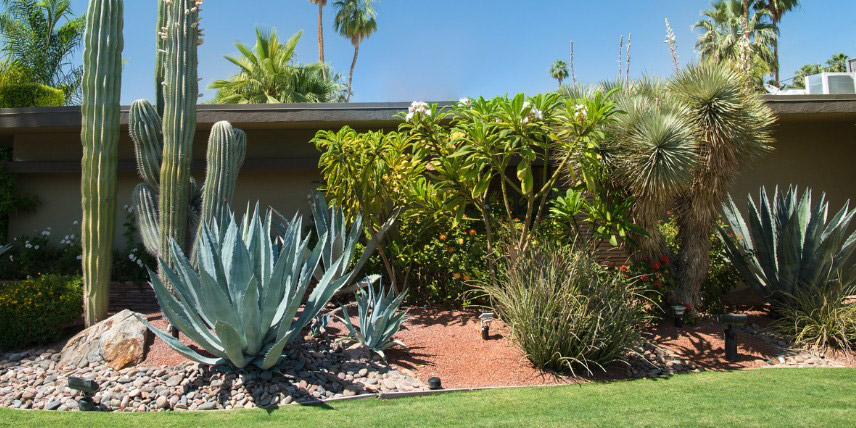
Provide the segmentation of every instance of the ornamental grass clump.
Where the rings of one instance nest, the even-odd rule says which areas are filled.
[[[581,368],[589,374],[627,353],[639,336],[639,327],[646,320],[645,301],[634,282],[617,272],[611,272],[598,265],[590,253],[578,249],[540,243],[514,257],[504,257],[496,282],[483,282],[477,287],[488,297],[495,312],[510,328],[515,341],[538,368],[575,371]]]
[[[787,295],[788,299],[779,310],[781,317],[777,324],[781,331],[793,337],[796,343],[814,349],[822,350],[828,348],[851,350],[856,344],[856,302],[850,300],[856,293],[856,282],[846,283],[833,281],[822,284],[808,284]]]

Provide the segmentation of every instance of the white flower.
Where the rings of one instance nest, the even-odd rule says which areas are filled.
[[[410,121],[416,113],[421,114],[429,116],[432,114],[430,109],[427,103],[420,101],[413,101],[408,109],[408,113],[406,116],[406,121]]]
[[[25,244],[25,248],[32,248],[32,243],[31,245],[30,241],[26,241]]]
[[[405,118],[408,123],[413,117],[414,115],[414,113],[410,112],[408,114],[407,112],[406,118]]]
[[[82,255],[79,255],[75,258],[78,260],[82,260]]]
[[[12,255],[10,255],[9,258],[10,261],[14,261],[14,256]]]
[[[136,262],[139,267],[143,267],[144,266],[142,260],[139,260],[138,258],[137,262]]]
[[[467,97],[463,98],[461,98],[458,102],[461,106],[468,107],[472,106],[471,105],[471,99]]]
[[[522,105],[522,110],[524,111],[532,104],[528,101],[524,101],[524,103]]]
[[[36,250],[38,250],[40,246],[39,245],[35,245],[33,248]]]
[[[586,106],[582,104],[578,104],[575,108],[574,119],[579,122],[584,122],[587,118],[587,110]]]
[[[128,256],[129,258],[132,262],[136,260],[136,256],[135,258],[134,254],[129,254]]]
[[[79,225],[79,221],[75,221],[74,220],[73,225]]]

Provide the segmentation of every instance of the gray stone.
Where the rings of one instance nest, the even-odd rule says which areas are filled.
[[[137,319],[135,315],[144,316],[128,310],[124,310],[109,318],[82,331],[69,340],[63,349],[59,365],[69,367],[84,367],[88,365],[105,364],[115,370],[119,370],[129,365],[136,365],[143,361],[146,341],[150,333],[144,324]]]
[[[57,410],[62,404],[63,403],[57,400],[54,400],[47,403],[44,408],[46,410]]]
[[[216,408],[216,402],[213,400],[209,401],[208,401],[203,404],[199,405],[196,410],[206,411],[204,410],[212,410]]]

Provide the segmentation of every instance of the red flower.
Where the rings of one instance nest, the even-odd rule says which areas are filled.
[[[627,265],[621,265],[619,269],[621,273],[622,272],[627,272],[629,268]]]
[[[667,264],[671,263],[670,262],[670,258],[667,256],[662,256],[660,260],[664,263]]]
[[[687,304],[686,306],[685,304],[686,310],[687,312],[691,312],[693,310],[691,305]]]
[[[649,277],[646,275],[642,275],[640,278],[642,282],[647,282],[649,281]]]
[[[659,281],[653,283],[655,286],[659,288],[663,286],[663,283]]]
[[[659,270],[661,267],[661,265],[659,263],[655,262],[650,266],[655,270]]]
[[[670,216],[674,214],[673,213],[671,210],[667,210],[669,211],[666,211],[666,215]]]

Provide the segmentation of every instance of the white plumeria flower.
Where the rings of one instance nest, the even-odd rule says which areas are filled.
[[[408,122],[413,118],[414,114],[415,113],[410,112],[406,114],[405,120]]]
[[[587,110],[586,106],[582,104],[578,104],[575,108],[574,118],[576,121],[583,122],[587,119]]]
[[[470,107],[471,105],[471,99],[467,97],[463,98],[462,98],[457,102],[461,105],[466,107]]]

